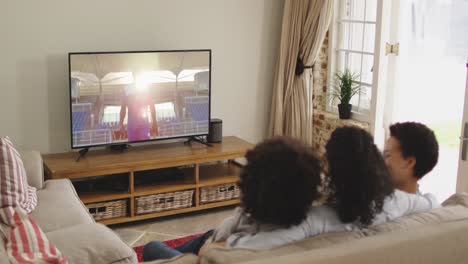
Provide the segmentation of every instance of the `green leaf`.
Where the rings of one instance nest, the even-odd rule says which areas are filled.
[[[338,72],[334,74],[335,79],[332,86],[332,90],[329,94],[332,100],[338,100],[344,104],[349,104],[351,98],[361,91],[361,87],[358,82],[359,78],[359,75],[351,72],[347,67],[343,72]]]

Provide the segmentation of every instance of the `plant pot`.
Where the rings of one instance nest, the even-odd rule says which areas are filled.
[[[350,119],[351,115],[352,104],[338,104],[339,116],[340,119]]]

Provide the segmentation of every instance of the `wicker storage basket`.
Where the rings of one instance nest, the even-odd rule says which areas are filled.
[[[106,202],[85,204],[88,209],[89,213],[93,216],[95,220],[99,220],[123,217],[127,216],[127,199],[118,200]]]
[[[210,186],[201,188],[201,190],[200,197],[201,195],[200,203],[203,204],[220,201],[235,199],[240,197],[240,190],[236,183],[227,183],[229,184],[225,184],[214,186]]]
[[[187,191],[182,191],[166,193],[153,195],[143,196],[135,198],[136,214],[144,214],[164,211],[177,209],[191,207],[193,203],[193,196],[194,190],[185,190]]]

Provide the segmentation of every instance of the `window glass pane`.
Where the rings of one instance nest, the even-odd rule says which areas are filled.
[[[336,27],[339,29],[338,34],[338,42],[336,45],[337,48],[340,48],[347,49],[349,45],[348,46],[348,42],[350,38],[349,29],[350,23],[340,22],[341,23],[336,23]]]
[[[341,24],[340,22],[341,28],[341,32],[343,33],[341,38],[341,42],[339,47],[343,49],[347,49],[359,51],[362,51],[363,47],[362,43],[363,41],[364,28],[364,24],[360,23],[354,23],[342,22]]]
[[[343,19],[358,20],[364,20],[365,16],[364,10],[365,2],[367,0],[340,0],[341,7],[340,7],[342,11],[341,14]]]
[[[365,36],[363,46],[363,50],[367,52],[374,52],[375,44],[374,46],[375,40],[375,27],[377,27],[373,24],[366,24],[365,27]]]
[[[336,52],[336,66],[335,73],[340,72],[342,72],[347,66],[347,62],[349,58],[349,53],[342,52],[340,51],[341,52]]]
[[[342,72],[344,69],[346,64],[347,57],[344,52],[336,52],[334,57],[335,59],[335,68],[333,72],[333,73]]]
[[[343,56],[344,64],[345,68],[346,66],[351,72],[356,74],[360,74],[361,70],[361,60],[362,56],[363,55],[359,54],[344,52],[340,52],[341,56]],[[344,70],[344,66],[343,69],[340,69],[340,71],[343,71]]]
[[[374,22],[376,21],[377,5],[377,0],[367,0],[366,12],[366,16],[365,20]]]
[[[339,51],[337,54],[337,64],[336,72],[340,72],[344,71],[345,67],[346,67],[353,73],[360,75],[359,81],[365,83],[372,84],[373,76],[373,61],[374,57],[371,55],[365,55],[357,54],[346,52]],[[361,67],[362,64],[362,69]]]
[[[358,110],[359,106],[359,94],[357,94],[350,100],[350,104],[352,104],[353,105],[352,110],[354,111]]]
[[[372,84],[373,78],[373,70],[374,56],[370,55],[363,55],[362,62],[362,68],[360,73],[361,77],[361,82]]]
[[[370,105],[371,91],[371,87],[366,86],[362,86],[361,89],[361,93],[356,95],[352,98],[350,102],[353,106],[352,111],[359,112],[363,113],[369,110],[370,110]]]
[[[372,88],[367,86],[362,86],[361,89],[361,98],[359,107],[359,111],[362,112],[362,110],[369,110],[370,108],[370,100],[371,96]]]

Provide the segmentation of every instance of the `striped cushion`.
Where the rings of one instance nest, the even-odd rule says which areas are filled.
[[[68,263],[64,255],[49,241],[43,232],[32,218],[21,208],[7,207],[0,209],[0,220],[7,224],[5,229],[4,237],[6,250],[10,263],[15,264],[33,264],[44,263],[63,264]]]
[[[7,206],[20,207],[29,213],[34,210],[37,204],[37,200],[36,189],[28,185],[27,180],[26,172],[20,155],[8,137],[0,137],[0,208],[9,207]]]

